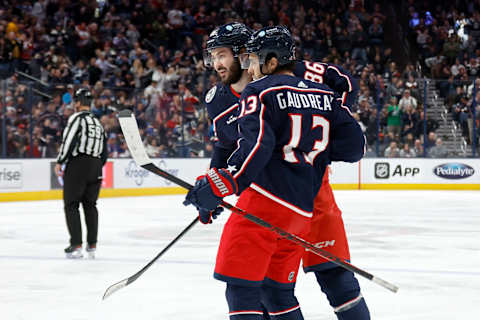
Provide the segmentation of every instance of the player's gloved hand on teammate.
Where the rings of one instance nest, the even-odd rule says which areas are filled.
[[[193,204],[199,211],[202,220],[209,222],[210,220],[211,211],[215,210],[222,201],[223,197],[234,194],[238,191],[238,186],[234,178],[227,170],[213,168],[208,171],[206,175],[198,177],[194,187],[189,191],[183,203],[185,205]],[[199,210],[203,209],[204,214]]]

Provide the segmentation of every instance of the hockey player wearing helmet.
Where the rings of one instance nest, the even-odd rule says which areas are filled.
[[[187,201],[207,210],[215,209],[218,200],[226,194],[215,192],[220,181],[224,192],[240,194],[238,206],[278,226],[301,236],[308,232],[316,189],[320,187],[321,178],[330,160],[357,161],[363,154],[363,139],[357,123],[333,96],[333,92],[327,87],[293,77],[294,59],[293,41],[285,27],[264,28],[253,36],[247,47],[248,53],[247,60],[241,56],[242,64],[250,64],[250,73],[259,79],[251,84],[243,91],[237,115],[239,130],[238,147],[226,162],[229,170],[213,168],[206,178],[201,178],[194,189],[187,196]],[[252,319],[261,319],[260,305],[261,301],[268,307],[270,314],[281,319],[303,319],[293,291],[298,267],[303,250],[285,240],[274,237],[267,231],[252,225],[236,215],[231,215],[223,232],[215,270],[215,278],[227,282],[227,299],[229,303],[231,318]],[[293,97],[303,93],[316,101],[325,101],[309,105],[310,109],[295,110],[302,114],[289,114],[290,100],[282,101],[282,97]],[[292,144],[301,142],[291,138],[290,134],[299,135],[298,128],[312,128],[312,133],[308,131],[303,135],[305,142],[298,149],[313,147],[303,161]],[[319,118],[329,118],[335,128],[336,120],[342,129],[336,139],[344,140],[341,148],[333,141],[328,145],[328,121]],[[315,122],[302,125],[303,112],[307,123],[312,115]],[[304,187],[312,182],[312,189]],[[249,257],[243,255],[248,249]],[[272,76],[262,78],[266,73]],[[317,126],[323,130],[313,130]],[[286,111],[276,113],[278,109]],[[296,85],[300,89],[292,89]]]

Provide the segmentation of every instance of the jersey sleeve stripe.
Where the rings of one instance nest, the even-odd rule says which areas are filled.
[[[347,106],[343,105],[343,104],[342,102],[341,107],[344,108],[349,114],[349,115],[353,117],[353,115],[350,110]]]
[[[328,68],[335,70],[339,75],[340,76],[345,78],[348,84],[349,88],[348,92],[351,92],[353,89],[352,82],[351,84],[350,78],[349,76],[341,72],[340,71],[337,67],[333,66],[328,66]]]
[[[297,306],[284,310],[276,312],[269,312],[269,315],[272,316],[276,316],[288,313],[296,310],[300,308],[300,307],[298,304]]]
[[[261,144],[264,132],[264,122],[263,118],[265,107],[266,106],[262,103],[261,102],[261,107],[259,121],[259,132],[257,137],[257,141],[256,143],[249,154],[245,159],[244,162],[238,172],[234,174],[235,179],[236,178],[240,176],[248,165],[251,159],[257,151]],[[238,145],[240,145],[240,140],[238,140]],[[239,149],[238,147],[237,150]]]
[[[287,89],[295,91],[304,92],[320,93],[332,95],[335,93],[332,91],[325,90],[313,88],[298,88],[291,86],[279,86],[277,87],[273,87],[263,90],[259,95],[260,100],[263,104],[263,96],[268,93],[272,91]]]
[[[310,212],[305,211],[290,203],[282,199],[281,199],[254,183],[251,183],[250,187],[254,190],[258,192],[268,198],[293,211],[305,217],[311,218],[313,214]]]
[[[214,134],[217,138],[217,134],[216,129],[217,125],[216,124],[218,120],[219,120],[226,115],[234,110],[238,107],[238,103],[236,103],[221,113],[216,116],[213,120],[213,126]]]
[[[250,310],[246,310],[244,311],[234,311],[229,313],[229,316],[242,315],[263,315],[263,313],[262,311]]]

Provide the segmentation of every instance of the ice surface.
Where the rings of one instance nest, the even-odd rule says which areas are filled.
[[[228,319],[223,283],[212,279],[213,267],[220,233],[228,214],[224,214],[211,225],[206,226],[199,224],[193,229],[134,283],[122,289],[103,302],[101,298],[107,287],[137,272],[195,218],[195,211],[180,204],[184,196],[161,196],[157,197],[115,198],[99,200],[100,224],[97,260],[66,260],[62,250],[67,246],[68,238],[61,201],[20,202],[0,203],[0,319],[66,319],[70,320],[141,319],[206,319],[213,320]],[[350,242],[353,264],[400,287],[399,293],[395,294],[359,276],[363,294],[369,306],[373,319],[398,320],[433,320],[472,319],[480,317],[480,193],[465,191],[338,191],[334,193],[343,215]],[[305,275],[301,271],[297,285],[297,295],[301,304],[305,319],[318,320],[336,319],[326,299],[320,291],[312,274]]]

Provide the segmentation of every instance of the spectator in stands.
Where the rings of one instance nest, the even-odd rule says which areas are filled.
[[[388,158],[394,158],[399,157],[400,153],[397,144],[397,142],[393,141],[391,141],[389,147],[388,147],[385,149],[384,156]]]
[[[387,89],[387,99],[390,100],[392,96],[393,97],[397,98],[397,102],[399,98],[400,100],[401,94],[402,96],[403,83],[401,79],[399,77],[395,76],[392,79],[390,84],[388,88]]]
[[[353,31],[355,32],[351,33],[352,49],[352,59],[356,60],[360,65],[365,65],[368,61],[366,47],[368,40],[368,36],[364,31],[363,27],[360,23],[356,23]]]
[[[383,28],[381,24],[381,20],[377,17],[373,17],[373,21],[368,30],[369,39],[369,43],[373,45],[377,45],[381,46],[383,43],[383,35],[384,33]]]
[[[443,53],[447,59],[449,63],[454,63],[455,60],[459,54],[461,49],[460,47],[460,43],[457,36],[453,34],[451,34],[446,41],[443,46]]]
[[[429,69],[430,67],[432,77],[437,78],[439,78],[439,75],[441,67],[445,58],[445,57],[438,53],[437,55],[425,59],[425,64]]]
[[[387,121],[387,129],[389,133],[393,133],[393,134],[397,140],[399,136],[400,138],[402,119],[402,111],[397,103],[397,98],[395,97],[390,98],[390,103],[387,107],[388,116]]]
[[[447,148],[443,145],[443,142],[441,138],[437,138],[435,142],[435,145],[430,148],[428,152],[429,157],[434,158],[445,158],[448,156],[448,152]]]
[[[460,63],[460,59],[456,57],[455,62],[451,67],[451,73],[454,77],[455,78],[460,73],[460,69],[463,68],[465,69],[465,66]]]
[[[417,99],[412,96],[411,97],[411,93],[409,89],[405,89],[403,93],[403,95],[398,104],[400,109],[400,110],[404,111],[409,106],[414,109],[418,108],[417,107]]]
[[[414,149],[410,147],[411,146],[407,143],[405,143],[399,153],[399,157],[406,158],[411,158],[416,157],[416,154]]]
[[[411,73],[409,76],[408,74],[407,82],[406,80],[405,85],[406,89],[410,90],[411,96],[418,100],[419,96],[420,98],[420,93],[418,88],[418,84],[413,75]]]
[[[430,132],[428,135],[426,143],[425,142],[427,153],[429,153],[431,148],[436,145],[437,138],[437,134],[436,136],[435,132]]]
[[[424,155],[424,151],[423,144],[422,144],[420,139],[416,139],[414,145],[413,151],[414,151],[417,157],[423,157]]]
[[[148,156],[154,158],[159,156],[160,154],[159,146],[158,144],[158,140],[154,138],[155,137],[149,135],[145,140],[144,145],[145,143],[145,149]]]
[[[409,104],[407,105],[406,105],[403,112],[402,113],[402,125],[401,136],[403,137],[409,134],[414,134],[416,125],[417,125],[418,120],[418,116],[416,110]]]
[[[468,102],[466,96],[462,96],[457,104],[455,104],[453,110],[452,115],[453,113],[453,118],[459,125],[462,131],[462,136],[466,138],[468,143],[470,143],[470,132],[469,128],[471,127],[470,123],[472,118],[470,106],[469,107]]]

